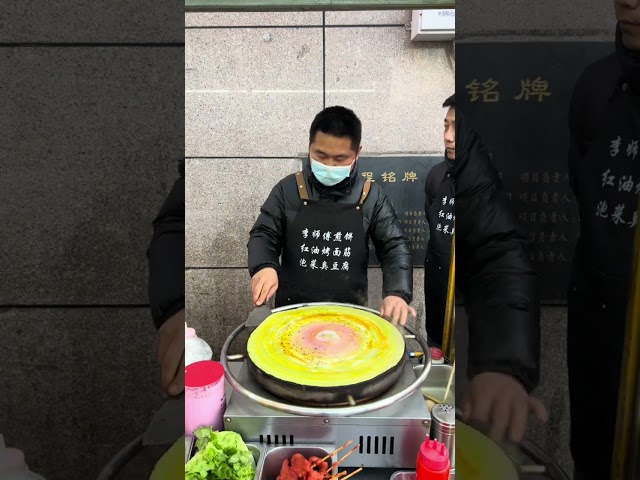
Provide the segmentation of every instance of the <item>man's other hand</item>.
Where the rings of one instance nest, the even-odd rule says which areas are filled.
[[[267,267],[258,271],[252,278],[251,285],[253,301],[256,306],[260,306],[270,300],[276,292],[278,288],[278,276],[275,269],[271,267]]]
[[[409,306],[403,298],[396,296],[386,296],[383,300],[380,312],[380,315],[390,321],[395,325],[399,324],[404,326],[407,322],[407,318],[409,314],[416,316],[416,310]]]
[[[489,427],[491,438],[500,443],[508,432],[508,439],[517,443],[524,439],[529,415],[530,413],[545,423],[548,419],[547,410],[539,400],[529,395],[519,381],[510,375],[494,372],[483,372],[473,377],[470,383],[468,393],[463,404],[463,419],[479,426]]]
[[[184,336],[185,312],[183,309],[165,321],[158,331],[159,340],[158,343],[158,359],[161,369],[161,385],[163,392],[166,396],[176,396],[184,391],[185,361],[185,340]]]

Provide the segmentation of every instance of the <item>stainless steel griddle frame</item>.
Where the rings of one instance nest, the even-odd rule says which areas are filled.
[[[431,368],[431,360],[426,340],[411,327],[406,327],[410,333],[409,338],[415,338],[425,353],[425,367],[417,378],[410,363],[406,362],[402,376],[395,386],[374,401],[347,407],[326,407],[322,408],[306,407],[285,403],[270,394],[254,381],[244,361],[228,363],[227,350],[234,340],[247,326],[245,322],[232,333],[223,346],[221,354],[221,362],[225,368],[225,376],[232,389],[225,414],[225,429],[238,432],[246,441],[266,445],[341,445],[352,439],[354,445],[360,442],[360,447],[341,464],[346,467],[364,466],[379,468],[414,468],[419,447],[429,432],[431,418],[420,389]],[[273,313],[308,306],[330,305],[357,308],[378,315],[377,311],[363,307],[330,303],[312,303],[293,305],[274,310]]]
[[[236,391],[231,392],[224,418],[225,429],[237,432],[248,442],[265,445],[341,445],[352,439],[354,447],[359,442],[361,447],[343,462],[344,467],[362,466],[385,468],[414,468],[419,447],[429,432],[431,418],[422,394],[419,389],[405,399],[385,408],[367,413],[349,416],[305,416],[287,413],[258,404]],[[235,362],[230,367],[240,382],[252,390],[261,389],[252,378],[244,362]],[[411,366],[407,363],[401,379],[385,396],[390,396],[415,380],[416,376]]]

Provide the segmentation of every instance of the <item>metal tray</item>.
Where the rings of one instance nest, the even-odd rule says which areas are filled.
[[[195,438],[191,436],[185,436],[185,464],[188,462],[192,455],[192,452]]]
[[[420,387],[423,397],[439,401],[434,403],[443,403],[442,401],[453,367],[447,364],[438,364],[432,365],[427,377]],[[454,378],[445,402],[455,407],[455,378]],[[412,366],[417,377],[423,371],[424,366],[420,364]]]
[[[391,475],[390,480],[415,480],[417,475],[415,471],[398,471],[394,473]]]
[[[288,458],[290,459],[294,454],[299,453],[306,457],[315,456],[323,458],[336,449],[331,446],[311,446],[297,445],[295,446],[280,446],[268,447],[263,457],[263,459],[258,465],[255,480],[275,480],[280,472],[283,461]],[[334,458],[330,457],[327,461],[333,474],[338,467],[332,468]]]
[[[398,471],[391,474],[390,480],[416,480],[416,475],[417,475],[415,471]],[[451,480],[455,480],[455,471],[451,471],[449,478]]]

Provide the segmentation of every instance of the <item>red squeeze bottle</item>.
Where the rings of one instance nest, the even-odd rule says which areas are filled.
[[[435,440],[427,438],[421,446],[417,459],[416,480],[449,480],[450,470],[450,466],[449,453],[445,445]]]

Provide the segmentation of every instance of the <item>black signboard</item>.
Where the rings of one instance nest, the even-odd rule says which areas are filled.
[[[613,44],[600,42],[522,42],[518,43],[461,43],[457,44],[456,101],[491,152],[496,166],[500,171],[508,197],[517,213],[519,220],[532,242],[531,257],[538,270],[542,300],[548,303],[565,302],[571,261],[579,229],[577,208],[568,183],[567,158],[569,141],[568,124],[568,108],[573,85],[587,65],[613,51]]]
[[[409,157],[361,157],[359,165],[360,174],[373,180],[382,187],[392,203],[410,244],[414,267],[424,267],[426,244],[429,237],[429,231],[424,210],[425,198],[425,184],[428,173],[433,166],[443,161],[443,156],[411,156]],[[374,246],[370,244],[370,266],[380,266],[379,262],[375,255]]]

